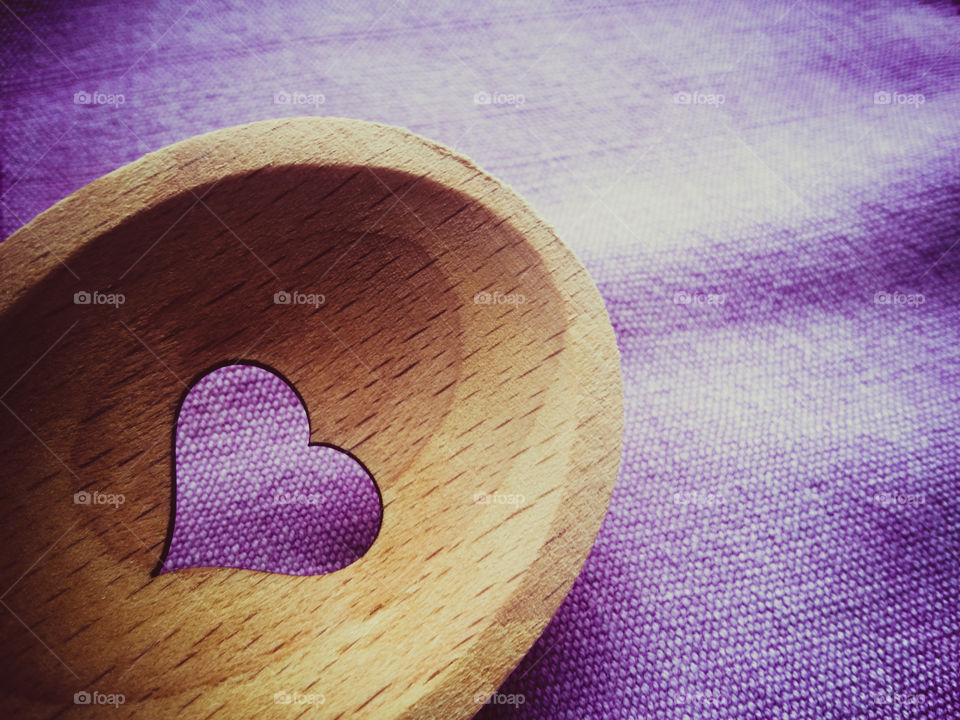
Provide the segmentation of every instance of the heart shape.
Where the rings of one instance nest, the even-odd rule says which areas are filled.
[[[382,513],[380,493],[368,470],[351,455],[333,446],[308,444],[310,431],[306,407],[292,386],[269,369],[253,364],[231,364],[206,373],[190,388],[178,412],[175,454],[176,479],[169,547],[158,572],[204,566],[227,567],[296,575],[318,575],[341,569],[361,557],[371,546],[379,530]]]

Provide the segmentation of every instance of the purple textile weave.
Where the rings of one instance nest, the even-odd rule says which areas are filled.
[[[163,572],[198,566],[231,567],[299,575],[313,575],[339,570],[362,556],[375,540],[382,519],[379,491],[367,471],[359,462],[338,448],[309,445],[309,420],[299,397],[284,380],[264,367],[234,364],[211,371],[190,389],[179,411],[176,445],[176,513],[169,551],[163,563]]]
[[[550,626],[479,716],[552,720],[580,718],[960,718],[960,344],[960,19],[952,2],[789,0],[704,2],[471,4],[445,1],[236,7],[204,0],[194,4],[100,2],[37,11],[17,1],[0,10],[3,33],[2,227],[4,235],[86,183],[152,150],[209,130],[293,113],[354,117],[404,126],[465,153],[523,194],[582,258],[607,303],[622,354],[626,407],[624,461],[608,515],[582,574]],[[284,94],[299,93],[304,103],[283,103]]]

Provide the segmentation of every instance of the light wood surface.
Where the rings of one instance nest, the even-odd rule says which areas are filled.
[[[449,150],[399,129],[351,120],[302,118],[257,123],[204,135],[153,153],[87,186],[39,216],[0,247],[2,554],[0,569],[1,705],[6,716],[462,718],[478,712],[477,696],[494,691],[539,635],[570,588],[596,536],[615,480],[621,443],[622,399],[616,342],[600,297],[580,263],[514,192]],[[274,367],[305,398],[313,441],[342,446],[362,460],[380,486],[384,507],[381,534],[360,561],[330,575],[301,577],[218,568],[198,568],[151,576],[168,534],[176,408],[190,382],[214,365],[240,359]],[[77,691],[124,694],[120,708],[73,704]],[[274,304],[274,292],[323,293],[320,307]],[[118,506],[74,504],[79,489],[125,496]],[[121,305],[74,304],[80,291],[124,295]],[[311,702],[277,703],[277,692]]]

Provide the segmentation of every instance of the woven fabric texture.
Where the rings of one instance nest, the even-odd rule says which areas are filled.
[[[960,458],[960,245],[960,94],[960,18],[951,2],[775,0],[496,4],[421,2],[233,6],[202,0],[196,3],[82,3],[46,10],[13,1],[3,17],[3,234],[98,176],[172,142],[225,126],[294,114],[350,116],[404,126],[463,152],[523,194],[582,258],[607,303],[622,354],[626,407],[624,462],[606,521],[579,580],[540,640],[480,713],[482,718],[960,718],[960,512],[957,493]],[[106,94],[104,103],[74,103],[77,92]],[[303,103],[283,103],[284,93],[300,93]]]
[[[273,372],[256,366],[235,364],[212,371],[192,386],[179,411],[176,444],[176,512],[170,548],[163,566],[164,571],[200,566],[231,567],[310,576],[335,571],[358,559],[372,544],[380,527],[381,509],[380,496],[372,478],[358,461],[335,447],[309,446],[309,424],[306,410],[294,390]]]

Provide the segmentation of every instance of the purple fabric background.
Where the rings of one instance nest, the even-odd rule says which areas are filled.
[[[34,11],[21,2],[0,10],[3,35],[2,229],[5,236],[71,191],[151,150],[215,128],[300,113],[354,117],[401,125],[462,151],[522,193],[582,257],[608,304],[622,354],[627,413],[623,467],[608,516],[582,575],[551,625],[500,691],[525,702],[485,706],[483,718],[734,718],[959,717],[960,681],[958,512],[960,223],[960,20],[953,4],[922,2],[832,3],[821,0],[569,4],[479,5],[444,2],[236,7],[202,0],[193,4],[107,2]],[[77,91],[125,94],[121,107],[73,104]],[[274,105],[278,92],[323,93],[322,105]],[[476,93],[499,93],[490,104],[476,104]]]

